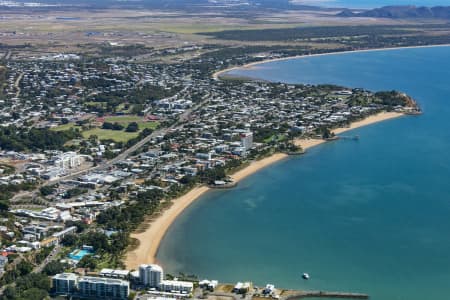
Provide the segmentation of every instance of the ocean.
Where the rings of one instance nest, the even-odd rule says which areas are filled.
[[[309,150],[304,156],[287,158],[243,180],[236,189],[209,192],[187,209],[170,228],[162,243],[157,258],[169,273],[193,273],[202,278],[217,279],[222,282],[253,281],[257,286],[272,283],[285,288],[333,290],[369,293],[372,300],[449,300],[450,286],[450,110],[450,47],[434,47],[331,55],[265,63],[254,68],[235,70],[234,74],[293,83],[331,83],[352,87],[360,87],[376,91],[396,89],[408,93],[418,101],[424,112],[422,116],[406,116],[350,131],[344,135],[360,135],[359,141],[341,140],[324,144]],[[308,272],[312,278],[307,282],[301,279],[302,272]]]

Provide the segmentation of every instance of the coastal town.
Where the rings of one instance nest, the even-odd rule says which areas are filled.
[[[373,92],[328,85],[321,86],[288,84],[236,79],[219,79],[211,76],[215,68],[203,71],[201,58],[179,64],[132,64],[111,58],[82,61],[75,57],[61,56],[50,61],[33,59],[9,61],[4,67],[0,106],[0,137],[1,239],[0,261],[2,292],[9,292],[18,277],[36,281],[36,276],[52,276],[52,294],[102,299],[126,299],[136,291],[146,292],[138,299],[204,297],[218,287],[218,280],[200,281],[194,277],[178,278],[171,275],[166,279],[160,266],[152,265],[159,243],[172,220],[197,197],[211,188],[232,188],[239,180],[266,165],[289,154],[302,154],[309,146],[338,139],[333,132],[339,133],[364,120],[374,118],[371,122],[420,112],[415,102],[406,95],[396,92]],[[233,297],[233,293],[285,297],[269,283],[265,288],[254,288],[249,282],[222,289],[216,296]],[[159,215],[163,221],[154,223],[141,233],[133,233],[146,223],[146,216]],[[211,59],[210,66],[221,66],[225,62]]]
[[[40,0],[0,0],[0,300],[190,300],[402,299],[415,300],[444,300],[450,278],[449,200],[450,160],[448,155],[450,123],[450,8],[448,0]]]
[[[272,282],[253,282],[236,274],[235,282],[227,283],[218,278],[204,278],[202,274],[171,274],[156,258],[161,241],[175,219],[197,199],[212,189],[233,189],[246,177],[278,161],[304,154],[312,147],[345,139],[357,142],[360,137],[346,131],[385,120],[422,113],[414,99],[399,91],[371,91],[356,87],[279,83],[231,75],[232,68],[258,68],[258,63],[301,56],[323,55],[368,49],[449,43],[447,23],[427,24],[425,29],[413,23],[377,23],[372,26],[357,26],[367,21],[353,21],[349,27],[322,27],[324,14],[334,22],[336,17],[328,12],[311,11],[309,17],[319,24],[306,30],[292,27],[294,21],[303,23],[306,15],[300,11],[289,11],[289,22],[278,28],[285,18],[281,11],[263,10],[253,15],[242,10],[240,1],[220,1],[210,1],[224,12],[218,18],[209,5],[203,11],[204,21],[195,12],[122,10],[87,10],[88,17],[76,15],[70,7],[53,12],[51,6],[29,3],[23,7],[12,1],[0,1],[3,9],[0,51],[0,300],[27,299],[152,299],[163,300],[192,298],[216,300],[255,299],[291,299],[310,297],[368,299],[370,295],[350,292],[300,291],[277,286]],[[299,273],[299,280],[306,283],[310,275]],[[254,30],[256,25],[265,22],[264,30]],[[243,21],[247,30],[232,30],[241,26]],[[24,22],[19,26],[11,26],[7,23]],[[260,17],[267,14],[268,22]]]

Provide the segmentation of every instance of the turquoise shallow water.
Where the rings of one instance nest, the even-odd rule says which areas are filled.
[[[184,212],[171,227],[160,248],[158,259],[169,272],[176,273],[180,271],[227,282],[250,280],[258,284],[273,283],[282,287],[367,292],[376,300],[436,300],[449,299],[450,287],[450,117],[450,47],[344,54],[274,62],[261,65],[257,68],[242,70],[234,73],[277,81],[319,83],[332,83],[375,90],[398,89],[408,93],[418,100],[425,113],[418,117],[405,117],[354,130],[361,137],[358,142],[342,140],[312,148],[305,156],[286,159],[242,181],[236,189],[208,193]],[[299,278],[302,272],[310,272],[312,279],[306,282]]]

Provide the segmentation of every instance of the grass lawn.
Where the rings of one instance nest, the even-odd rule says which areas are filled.
[[[145,121],[142,117],[129,115],[124,116],[113,116],[105,118],[105,122],[115,123],[116,122],[122,125],[126,128],[130,122],[134,122],[138,123],[139,128],[139,132],[125,132],[125,129],[121,131],[103,129],[99,128],[95,128],[80,132],[86,140],[90,135],[95,135],[101,140],[105,140],[110,139],[116,142],[126,142],[133,138],[137,137],[140,132],[145,129],[149,129],[153,130],[157,128],[160,122],[149,122]],[[54,131],[61,131],[68,130],[71,128],[79,128],[81,131],[81,127],[77,126],[73,123],[66,124],[51,129]]]
[[[139,128],[141,130],[145,129],[146,128],[151,129],[153,130],[157,128],[159,124],[159,122],[138,122]]]
[[[99,128],[96,128],[85,131],[82,132],[82,136],[86,139],[90,136],[92,135],[96,135],[97,136],[99,140],[105,140],[109,139],[113,140],[117,142],[126,142],[131,139],[137,137],[139,133],[137,132],[130,132],[111,130],[103,129]]]
[[[99,270],[100,270],[104,268],[112,268],[116,267],[118,262],[108,253],[104,253],[103,255],[102,253],[100,260],[99,258],[97,264],[96,269]]]
[[[141,117],[137,116],[133,116],[127,115],[129,116],[117,116],[107,117],[105,118],[105,122],[115,123],[116,122],[122,125],[126,128],[127,127],[129,123],[134,122],[138,123],[140,131],[146,128],[154,130],[155,129],[156,129],[159,124],[159,122],[150,122],[146,121]]]
[[[112,123],[116,122],[123,125],[123,124],[127,124],[131,122],[138,122],[136,123],[142,122],[142,117],[136,116],[111,116],[109,117],[105,117],[105,122],[109,122]]]
[[[67,123],[69,124],[60,125],[56,127],[50,129],[53,131],[64,131],[68,130],[72,128],[76,128],[75,124],[73,123]],[[77,127],[80,128],[81,130],[81,127]]]
[[[284,135],[272,135],[272,136],[265,139],[264,138],[264,143],[268,143],[273,141],[276,142],[280,142],[286,140],[286,136]]]
[[[128,109],[125,109],[125,105],[126,104],[122,103],[118,105],[117,110],[117,111],[122,112],[126,114],[131,113],[131,111],[133,107],[133,105],[129,105]]]

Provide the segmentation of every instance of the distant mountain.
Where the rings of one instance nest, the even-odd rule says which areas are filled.
[[[218,7],[223,8],[246,8],[289,9],[298,8],[299,6],[293,4],[288,0],[98,0],[94,1],[90,0],[7,0],[9,1],[0,0],[0,7],[28,7],[51,6],[72,6],[77,7],[81,6],[86,7],[100,8],[121,7],[137,7],[161,9],[182,9],[199,7],[210,8]]]
[[[383,7],[359,12],[355,12],[349,9],[345,9],[336,16],[343,17],[370,17],[381,18],[404,19],[411,19],[415,18],[419,19],[450,19],[450,6],[423,7],[411,6],[387,6]]]

